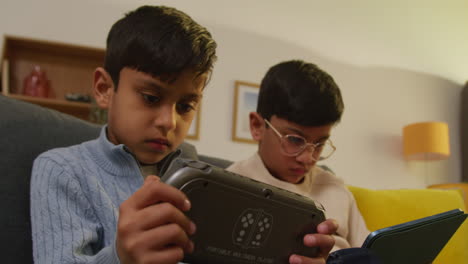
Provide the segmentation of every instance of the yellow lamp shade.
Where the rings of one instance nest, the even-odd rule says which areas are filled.
[[[449,143],[449,137],[448,124],[441,122],[422,122],[408,125],[403,128],[403,150],[405,158],[409,160],[439,160],[448,158],[450,154]]]

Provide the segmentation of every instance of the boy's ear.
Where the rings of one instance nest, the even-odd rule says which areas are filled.
[[[93,91],[96,102],[100,108],[107,109],[112,98],[114,91],[114,84],[111,77],[106,70],[101,67],[99,67],[95,70],[94,74],[93,87]]]
[[[260,115],[256,112],[250,112],[249,114],[249,118],[250,130],[252,137],[255,141],[260,141],[263,137],[265,127],[265,123],[262,116]]]

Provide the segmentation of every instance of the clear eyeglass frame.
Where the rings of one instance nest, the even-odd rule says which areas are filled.
[[[293,134],[289,134],[285,135],[281,134],[267,119],[264,119],[265,123],[273,130],[280,139],[281,144],[281,148],[284,155],[294,157],[292,156],[297,156],[303,152],[307,148],[312,148],[313,158],[315,161],[324,160],[328,158],[335,152],[336,148],[330,139],[328,139],[324,142],[318,143],[308,143],[305,138],[301,136]],[[319,159],[315,158],[316,151],[320,151],[317,153],[320,154]],[[296,142],[294,144],[291,142]]]

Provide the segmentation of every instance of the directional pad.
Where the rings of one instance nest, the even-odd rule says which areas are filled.
[[[233,233],[233,243],[241,246],[244,248],[256,248],[260,247],[265,244],[272,228],[273,217],[269,214],[263,211],[264,210],[246,209],[240,216],[235,226]]]

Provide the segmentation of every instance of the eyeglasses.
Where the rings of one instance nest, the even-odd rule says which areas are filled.
[[[283,135],[275,128],[272,125],[268,120],[264,119],[264,120],[273,131],[277,134],[280,139],[281,144],[281,148],[284,155],[289,156],[296,156],[303,152],[307,147],[311,147],[311,150],[313,154],[313,158],[315,161],[322,160],[329,158],[334,152],[336,148],[330,139],[328,139],[324,142],[313,144],[315,143],[307,143],[306,139],[298,135],[293,135],[289,134],[287,135]],[[319,158],[316,157],[319,156]]]

